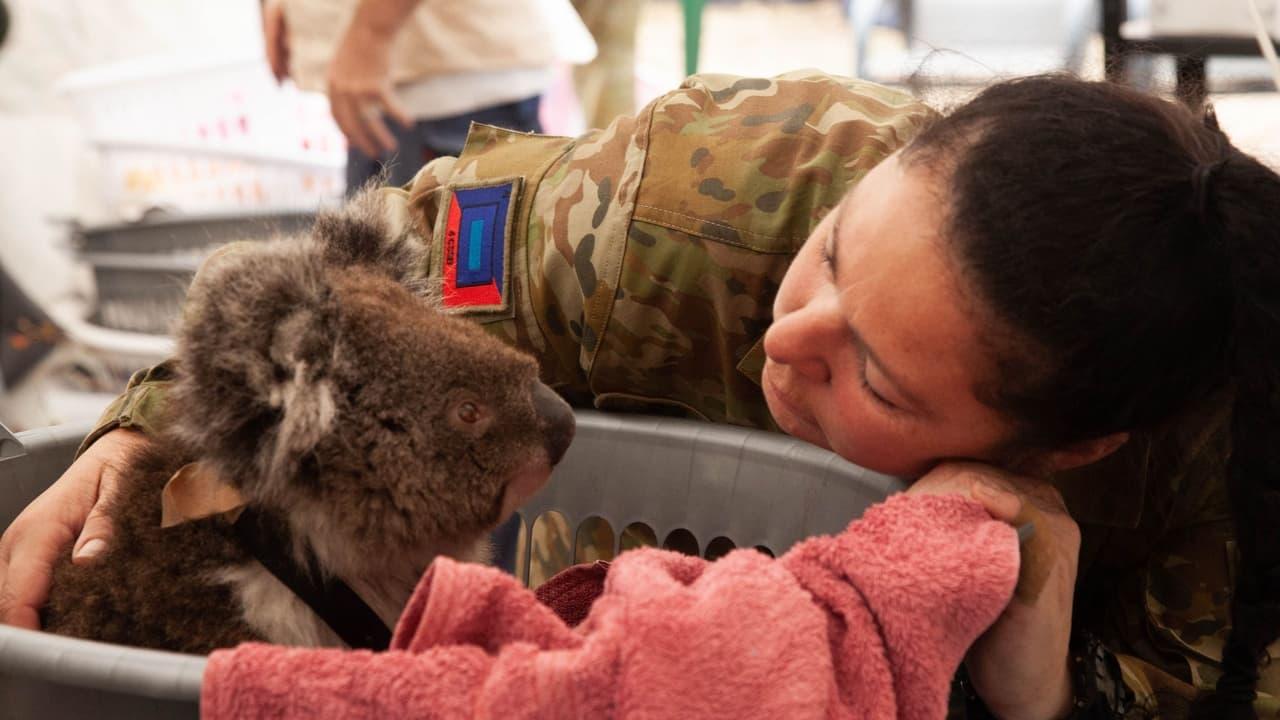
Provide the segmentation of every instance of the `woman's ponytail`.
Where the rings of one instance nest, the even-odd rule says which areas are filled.
[[[1253,706],[1260,667],[1269,660],[1266,648],[1280,636],[1280,176],[1252,158],[1229,148],[1225,159],[1216,162],[1214,171],[1198,175],[1195,182],[1208,179],[1204,186],[1192,190],[1203,194],[1203,222],[1211,242],[1220,243],[1227,260],[1234,299],[1227,370],[1235,388],[1228,481],[1239,559],[1231,605],[1232,628],[1223,649],[1223,672],[1214,691],[1193,705],[1192,718],[1256,718]]]
[[[1118,85],[1053,76],[1019,79],[995,85],[923,130],[905,151],[903,162],[921,164],[948,179],[946,242],[1001,329],[988,339],[998,367],[1009,368],[979,390],[981,399],[1014,420],[1021,430],[1020,444],[1031,449],[1052,448],[1123,432],[1152,434],[1172,462],[1188,462],[1191,449],[1159,431],[1234,398],[1228,478],[1205,476],[1198,481],[1227,486],[1239,552],[1221,681],[1192,706],[1197,718],[1254,718],[1253,702],[1268,646],[1280,636],[1280,175],[1232,146],[1210,113],[1202,122],[1184,107]],[[1181,579],[1195,580],[1195,568]]]

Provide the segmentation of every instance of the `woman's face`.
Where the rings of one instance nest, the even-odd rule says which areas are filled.
[[[944,459],[992,460],[1012,436],[1011,424],[975,397],[974,389],[993,372],[981,344],[982,317],[975,298],[945,247],[942,189],[927,170],[902,164],[896,154],[876,167],[815,230],[793,262],[775,300],[773,323],[765,338],[764,393],[774,418],[785,432],[831,450],[863,467],[899,476],[917,476]]]

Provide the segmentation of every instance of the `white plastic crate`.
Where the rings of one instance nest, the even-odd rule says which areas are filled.
[[[210,149],[205,146],[167,146],[126,143],[99,143],[103,199],[127,218],[137,217],[150,208],[163,208],[188,214],[218,212],[236,213],[253,210],[308,210],[337,199],[342,195],[345,185],[344,162],[323,162],[261,154],[254,155]]]
[[[331,118],[326,98],[319,94],[299,91],[290,84],[277,85],[262,57],[239,55],[215,57],[150,57],[73,73],[60,84],[101,158],[101,196],[126,219],[155,207],[187,213],[238,212],[251,210],[310,209],[339,198],[344,190],[345,140]]]

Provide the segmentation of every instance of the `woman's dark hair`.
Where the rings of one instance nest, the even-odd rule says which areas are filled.
[[[1258,672],[1268,644],[1280,635],[1280,175],[1232,146],[1209,111],[1202,119],[1181,106],[1113,84],[1050,75],[998,84],[924,130],[907,149],[903,161],[937,170],[948,182],[948,235],[953,253],[1002,331],[988,339],[1000,375],[979,389],[981,398],[1016,421],[1027,444],[1043,448],[1124,432],[1143,432],[1204,409],[1217,398],[1232,402],[1227,480],[1241,562],[1232,602],[1232,630],[1223,653],[1224,672],[1215,690],[1193,706],[1192,717],[1251,718]]]

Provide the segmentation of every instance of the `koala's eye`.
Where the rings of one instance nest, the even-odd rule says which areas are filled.
[[[455,395],[446,410],[444,417],[453,428],[470,436],[478,436],[487,431],[493,419],[490,409],[470,392],[464,392],[461,397]]]
[[[457,406],[456,413],[457,418],[461,421],[468,424],[473,424],[479,421],[481,417],[480,411],[474,402],[466,401]]]

